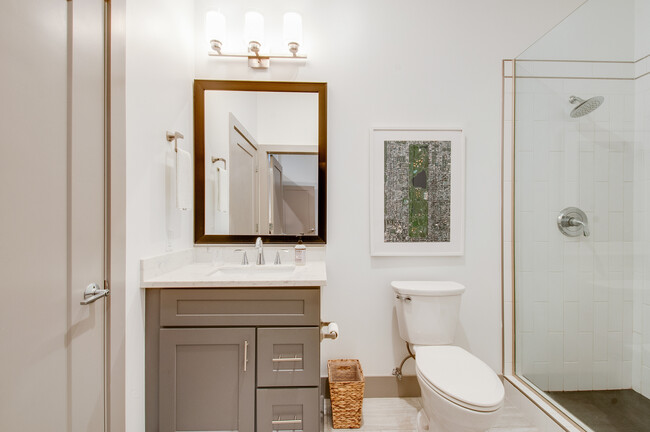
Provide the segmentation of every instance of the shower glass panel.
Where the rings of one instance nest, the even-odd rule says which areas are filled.
[[[514,61],[515,106],[514,181],[515,374],[527,381],[586,430],[603,431],[650,431],[650,259],[650,214],[650,155],[644,156],[650,145],[650,0],[589,0]]]

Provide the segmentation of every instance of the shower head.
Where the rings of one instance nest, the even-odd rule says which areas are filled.
[[[570,116],[573,118],[577,118],[582,117],[590,113],[599,107],[604,101],[604,97],[600,96],[596,96],[586,100],[580,98],[575,96],[571,96],[568,101],[573,104],[579,104],[571,111]]]

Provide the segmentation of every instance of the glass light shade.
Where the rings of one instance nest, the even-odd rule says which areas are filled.
[[[246,43],[253,41],[263,44],[264,40],[264,19],[262,15],[258,12],[250,11],[245,13],[245,33]]]
[[[302,19],[300,14],[293,12],[284,13],[283,38],[285,44],[294,43],[301,45],[303,36],[302,31]]]
[[[226,27],[225,16],[221,12],[213,11],[208,11],[206,17],[206,37],[208,41],[217,40],[223,44],[225,42],[226,32]]]

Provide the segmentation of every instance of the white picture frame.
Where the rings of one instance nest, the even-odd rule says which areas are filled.
[[[461,128],[439,128],[435,127],[417,128],[398,128],[376,127],[371,129],[370,138],[370,246],[371,256],[460,256],[464,254],[464,247],[465,177],[465,138]],[[449,141],[451,149],[450,184],[449,241],[407,241],[403,242],[393,241],[385,241],[385,175],[384,144],[387,141]]]

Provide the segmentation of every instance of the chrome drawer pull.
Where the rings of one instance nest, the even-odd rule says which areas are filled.
[[[294,362],[303,361],[303,358],[301,357],[285,358],[279,357],[281,358],[273,358],[272,361],[275,362]]]
[[[294,419],[288,420],[281,420],[279,417],[278,420],[274,420],[272,421],[272,425],[287,425],[298,424],[302,424],[302,419],[297,419],[294,415]]]
[[[243,371],[245,372],[247,371],[248,355],[248,341],[244,341],[244,364]]]

